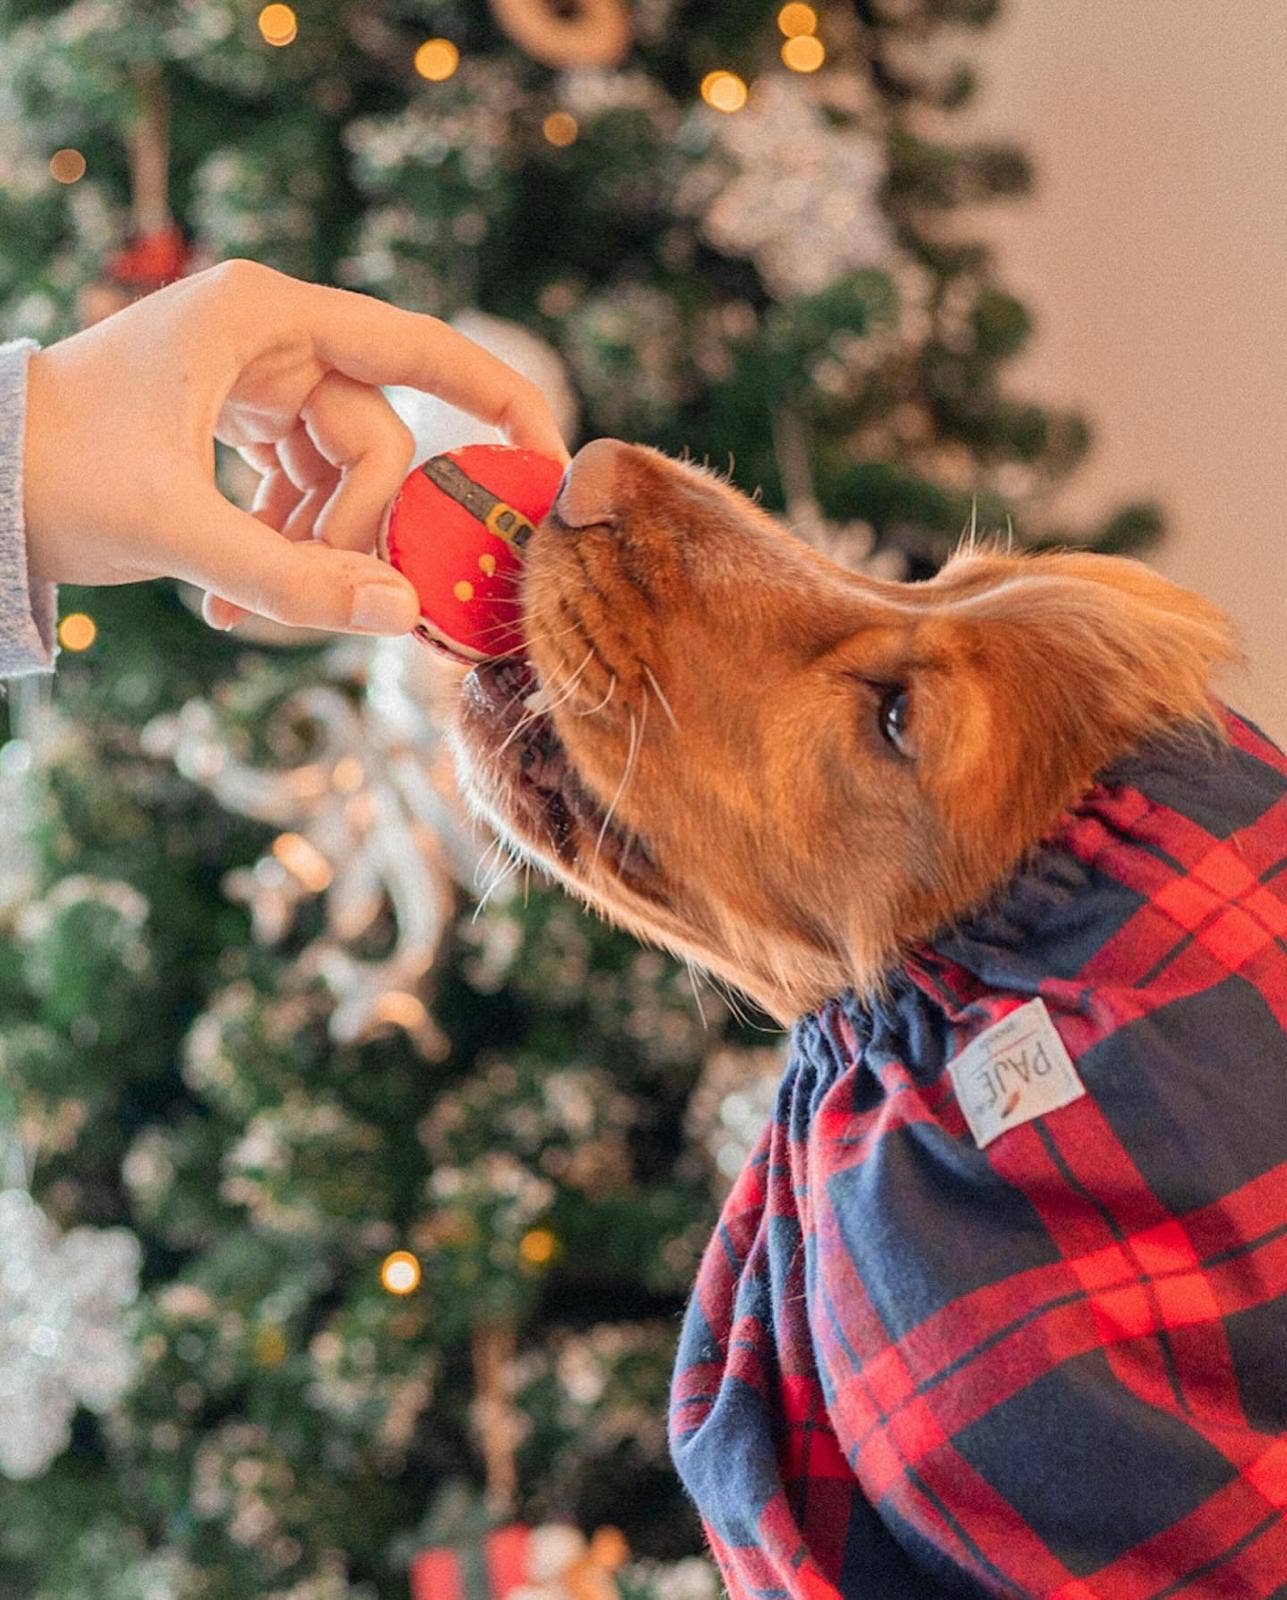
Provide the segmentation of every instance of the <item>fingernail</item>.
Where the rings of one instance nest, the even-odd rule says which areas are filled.
[[[371,632],[388,634],[406,632],[410,626],[406,594],[401,587],[384,583],[363,584],[356,589],[350,619],[351,625],[355,628]]]

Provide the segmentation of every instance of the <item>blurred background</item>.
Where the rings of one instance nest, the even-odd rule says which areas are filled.
[[[519,869],[461,813],[441,733],[441,675],[415,641],[334,640],[258,625],[213,635],[173,585],[62,593],[58,676],[12,682],[0,718],[0,1600],[714,1600],[718,1587],[665,1452],[666,1384],[684,1298],[722,1198],[768,1116],[785,1041],[746,1001],[616,934]],[[572,443],[607,432],[708,458],[835,560],[890,578],[932,574],[971,521],[1030,546],[1070,542],[1139,555],[1229,606],[1254,665],[1229,696],[1282,735],[1287,639],[1278,623],[1284,199],[1278,82],[1287,18],[1252,7],[1218,37],[1194,0],[1069,8],[978,0],[566,0],[317,0],[292,6],[243,0],[0,0],[0,336],[53,340],[210,261],[241,255],[446,317],[544,385]],[[394,394],[425,455],[484,435],[421,396]],[[218,468],[234,499],[249,487],[235,457]]]

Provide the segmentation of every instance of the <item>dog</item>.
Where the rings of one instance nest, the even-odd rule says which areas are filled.
[[[775,1116],[728,1198],[684,1318],[672,1391],[671,1446],[733,1600],[937,1600],[964,1595],[1119,1600],[1287,1595],[1287,760],[1267,738],[1212,697],[1213,674],[1238,654],[1222,612],[1133,561],[1073,551],[1020,555],[972,543],[924,583],[887,583],[835,567],[716,474],[639,446],[597,439],[576,455],[552,510],[527,544],[521,599],[530,660],[480,664],[461,682],[452,735],[465,794],[502,837],[613,921],[745,992],[792,1034]]]

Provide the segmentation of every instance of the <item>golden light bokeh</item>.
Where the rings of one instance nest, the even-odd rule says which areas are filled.
[[[782,45],[781,54],[783,62],[790,70],[801,73],[810,73],[819,69],[825,61],[826,53],[824,45],[815,35],[802,34],[786,39]]]
[[[793,0],[780,9],[777,20],[778,26],[783,35],[789,38],[816,33],[818,23],[817,12],[809,5]]]
[[[450,78],[458,69],[460,57],[458,47],[450,40],[439,37],[426,40],[417,49],[414,59],[415,70],[422,77],[431,82],[441,82]]]
[[[532,1267],[548,1265],[559,1250],[559,1241],[553,1232],[545,1228],[533,1228],[523,1235],[518,1246],[520,1258],[525,1265]]]
[[[544,120],[542,125],[544,136],[550,144],[560,148],[570,146],[578,136],[579,128],[576,118],[565,110],[557,110],[550,113]]]
[[[726,113],[733,113],[743,108],[747,101],[749,91],[744,80],[736,74],[725,70],[717,70],[707,74],[702,80],[700,92],[704,101],[714,109]]]
[[[68,147],[57,150],[50,159],[48,167],[51,176],[56,182],[69,185],[74,183],[84,176],[87,165],[86,160],[81,151]]]
[[[421,1268],[418,1259],[408,1251],[395,1251],[386,1257],[381,1266],[381,1284],[388,1292],[397,1295],[405,1295],[413,1292],[421,1283]]]
[[[298,32],[298,20],[295,12],[290,6],[276,1],[261,8],[257,19],[258,27],[264,41],[273,47],[283,47],[293,42]]]
[[[86,613],[71,613],[62,618],[58,628],[58,640],[63,648],[70,651],[84,651],[94,643],[97,635],[97,626],[92,618]]]
[[[272,847],[272,855],[309,891],[319,893],[328,887],[333,877],[333,869],[329,861],[315,845],[298,833],[286,832],[275,838]]]

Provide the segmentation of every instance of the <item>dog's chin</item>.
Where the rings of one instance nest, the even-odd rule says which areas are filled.
[[[545,705],[541,683],[531,662],[508,658],[479,664],[462,681],[456,719],[457,750],[466,792],[491,824],[562,881],[619,918],[665,912],[669,902],[664,878],[647,840],[616,822],[579,775]]]

